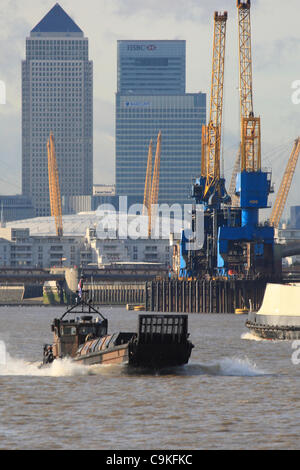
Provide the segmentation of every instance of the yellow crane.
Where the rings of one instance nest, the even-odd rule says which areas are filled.
[[[241,171],[246,171],[255,172],[261,170],[261,135],[260,118],[254,116],[253,107],[253,90],[252,67],[251,32],[250,10],[251,6],[250,0],[237,0],[239,39],[239,71],[240,103],[241,125]]]
[[[298,137],[295,141],[287,164],[286,169],[281,182],[274,204],[270,218],[270,223],[273,227],[278,228],[279,224],[285,205],[291,185],[293,177],[297,163],[300,151],[300,138]]]
[[[208,134],[208,126],[206,125],[202,125],[202,132],[201,147],[202,151],[201,156],[202,154],[201,163],[201,177],[205,178],[206,176],[206,172],[207,160],[206,162],[207,156]]]
[[[152,150],[153,144],[151,139],[150,141],[148,153],[147,167],[146,174],[145,185],[144,194],[143,211],[143,215],[144,215],[149,212],[151,197],[151,191],[152,171],[152,157],[153,159]]]
[[[244,2],[237,0],[238,16],[239,48],[239,80],[240,110],[241,136],[240,147],[236,156],[233,171],[229,188],[229,194],[231,198],[233,206],[237,206],[239,202],[239,198],[235,193],[236,176],[239,171],[247,169],[251,172],[254,166],[253,159],[261,159],[253,156],[253,152],[254,148],[250,149],[249,141],[247,139],[249,132],[251,136],[251,127],[259,126],[259,134],[260,132],[260,123],[254,120],[252,123],[248,120],[254,117],[253,106],[253,93],[252,70],[251,30],[250,14],[251,0]],[[241,161],[243,151],[243,162],[241,167]]]
[[[235,194],[236,182],[236,178],[238,173],[240,169],[241,161],[241,151],[239,147],[238,153],[237,153],[232,174],[228,192],[231,198],[231,205],[236,208],[239,204],[239,197]]]
[[[161,148],[161,131],[159,131],[157,139],[157,144],[153,172],[152,176],[152,139],[150,142],[148,153],[147,167],[145,183],[144,196],[143,215],[148,214],[148,237],[152,236],[151,235],[152,223],[155,218],[155,212],[158,201],[159,188],[160,170]]]
[[[226,35],[227,12],[221,13],[215,12],[214,17],[213,51],[212,66],[210,112],[208,125],[202,127],[202,153],[201,176],[205,180],[205,184],[203,196],[203,200],[208,200],[212,192],[217,193],[220,197],[222,190],[220,184],[220,160],[221,138],[222,115],[223,105],[224,71]]]
[[[239,57],[240,85],[239,89],[240,93],[240,106],[241,138],[240,147],[236,156],[233,171],[229,188],[229,192],[232,202],[232,206],[239,206],[239,198],[235,193],[236,176],[239,170],[254,171],[259,171],[261,167],[261,145],[260,118],[255,118],[253,110],[253,94],[252,71],[251,33],[250,12],[250,0],[248,0],[244,3],[239,0],[237,1],[238,13],[239,37]],[[242,153],[243,159],[241,165]]]
[[[157,139],[157,143],[155,159],[153,173],[152,185],[151,190],[151,205],[159,203],[158,202],[159,188],[160,170],[161,148],[161,131],[159,131]]]
[[[50,197],[51,216],[54,216],[55,219],[56,233],[58,237],[63,237],[62,211],[61,202],[61,197],[59,183],[59,179],[57,162],[56,158],[55,143],[52,131],[49,138],[47,142],[48,162],[49,193]]]

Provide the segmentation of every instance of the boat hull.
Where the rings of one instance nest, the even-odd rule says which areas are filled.
[[[254,323],[250,321],[246,321],[246,326],[254,335],[259,337],[263,339],[274,340],[295,340],[300,339],[300,327],[289,326],[285,325],[279,326],[281,325],[267,325],[258,323]]]
[[[110,349],[103,351],[99,351],[73,358],[74,361],[85,365],[94,365],[99,364],[103,365],[124,364],[136,368],[142,368],[159,369],[163,368],[181,366],[187,363],[190,357],[193,345],[189,342],[184,344],[174,345],[158,344],[148,345],[129,343]]]
[[[129,364],[129,349],[128,344],[120,346],[104,351],[99,351],[81,356],[73,358],[74,361],[85,365],[94,365],[99,364],[103,365],[116,364]]]
[[[188,363],[193,346],[189,341],[181,344],[138,344],[131,353],[130,356],[129,365],[136,367],[143,367],[157,369],[180,366]]]
[[[255,335],[264,339],[291,340],[300,339],[300,304],[299,300],[300,294],[300,285],[267,284],[266,289],[261,307],[257,312],[249,312],[246,327]]]

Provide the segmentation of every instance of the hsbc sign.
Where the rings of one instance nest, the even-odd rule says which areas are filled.
[[[127,50],[130,51],[153,51],[157,49],[157,46],[156,46],[152,44],[147,45],[141,44],[133,44],[131,45],[127,45]]]

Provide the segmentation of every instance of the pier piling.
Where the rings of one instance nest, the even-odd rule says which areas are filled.
[[[145,305],[145,311],[175,313],[234,313],[236,309],[250,308],[250,302],[254,310],[259,309],[262,302],[267,281],[263,280],[194,280],[190,281],[182,280],[157,280],[157,281],[129,283],[118,282],[114,283],[104,283],[90,284],[88,283],[84,286],[89,290],[89,295],[95,304],[102,305],[125,305],[129,304],[140,305]]]

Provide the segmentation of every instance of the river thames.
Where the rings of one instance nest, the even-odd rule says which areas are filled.
[[[56,361],[48,368],[40,369],[43,344],[53,341],[50,325],[54,317],[60,316],[63,312],[59,307],[0,307],[0,339],[5,346],[6,354],[0,365],[0,449],[86,449],[105,450],[232,449],[299,449],[299,415],[300,364],[291,358],[299,357],[291,342],[257,340],[246,331],[245,324],[246,316],[229,314],[189,314],[189,336],[195,346],[188,364],[183,367],[157,374],[130,372],[123,366],[81,366],[68,360]],[[100,310],[109,320],[109,331],[136,331],[138,312],[128,311],[122,307],[105,307]]]

